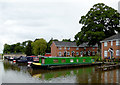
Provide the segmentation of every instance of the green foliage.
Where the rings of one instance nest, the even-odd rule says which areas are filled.
[[[36,55],[44,55],[47,47],[47,42],[42,38],[40,39],[39,39],[32,43],[33,49],[33,53]]]
[[[72,42],[71,39],[64,39],[61,41],[66,42]]]
[[[5,43],[3,53],[9,53],[11,50],[10,45],[6,44]]]
[[[97,43],[99,45],[100,45],[100,41],[115,34],[117,33],[115,32],[120,32],[120,27],[118,27],[119,23],[120,16],[119,16],[120,14],[117,12],[118,11],[102,3],[97,3],[99,4],[95,4],[85,16],[82,16],[79,22],[81,24],[83,24],[83,28],[82,26],[80,33],[79,31],[75,36],[75,38],[77,45],[78,45],[84,42],[89,42],[89,45],[95,45]]]
[[[56,39],[51,38],[49,42],[48,41],[47,46],[46,53],[51,53],[51,48],[50,47],[53,41],[59,41]]]
[[[32,46],[31,45],[32,41],[28,41],[28,43],[25,49],[25,53],[27,56],[31,56],[32,54]]]
[[[11,44],[13,45],[5,44],[4,47],[3,53],[9,53],[7,54],[12,53],[25,53],[26,46],[28,42],[29,41],[26,41],[22,43]]]
[[[99,56],[90,56],[90,58],[94,59],[96,61],[102,61],[102,58]]]

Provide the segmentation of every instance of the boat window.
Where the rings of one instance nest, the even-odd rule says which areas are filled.
[[[94,59],[91,59],[92,62],[94,62]]]
[[[42,59],[42,64],[45,64],[45,59]]]
[[[70,62],[73,62],[73,59],[70,59]]]
[[[53,61],[54,63],[58,63],[58,59],[54,59]]]
[[[67,61],[64,59],[62,59],[61,62],[64,63]]]
[[[77,61],[78,63],[78,58]]]
[[[25,57],[21,57],[21,60],[27,60],[27,58]]]
[[[85,62],[85,59],[83,59],[83,62]]]

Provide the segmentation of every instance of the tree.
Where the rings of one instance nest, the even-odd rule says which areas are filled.
[[[28,41],[28,43],[25,49],[25,53],[27,56],[31,56],[32,54],[32,46],[31,45],[32,41]]]
[[[17,44],[13,44],[15,45],[14,49],[14,53],[24,53],[24,45],[23,47],[21,43],[15,43]]]
[[[44,55],[47,47],[47,42],[42,38],[40,39],[39,39],[32,43],[33,49],[33,53],[36,55]]]
[[[72,42],[71,39],[64,39],[61,41],[68,42]]]
[[[88,45],[95,45],[97,43],[100,47],[100,41],[115,34],[117,33],[115,32],[120,32],[120,27],[118,27],[119,24],[120,14],[117,12],[118,11],[102,3],[97,3],[99,4],[95,4],[85,16],[82,16],[79,22],[79,23],[83,25],[83,27],[82,27],[80,32],[79,32],[75,35],[75,39],[77,44],[78,45],[84,42],[88,42]]]
[[[56,39],[51,38],[49,42],[48,41],[47,46],[46,53],[51,53],[51,48],[50,47],[53,41],[59,41]]]
[[[10,45],[6,44],[4,44],[4,48],[3,53],[10,53]]]

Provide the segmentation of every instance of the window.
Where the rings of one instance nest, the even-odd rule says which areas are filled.
[[[95,55],[95,51],[94,52],[93,50],[92,55]]]
[[[70,47],[68,47],[67,50],[70,50]]]
[[[104,51],[104,57],[107,57],[107,51]]]
[[[80,54],[83,55],[83,51],[81,51]]]
[[[54,59],[53,61],[54,63],[58,63],[58,59]]]
[[[120,56],[120,50],[116,50],[116,56]]]
[[[66,47],[63,48],[66,50]]]
[[[62,59],[61,62],[64,63],[67,61],[64,59]]]
[[[76,52],[76,55],[79,55],[79,52]]]
[[[76,49],[77,50],[79,50],[78,46]]]
[[[83,62],[85,62],[85,59],[83,59]]]
[[[91,51],[88,51],[88,55],[90,56]]]
[[[59,56],[61,56],[61,52],[59,52]]]
[[[119,40],[116,40],[116,46],[120,45],[119,44]]]
[[[73,62],[73,59],[70,59],[70,62]]]
[[[113,41],[111,41],[111,46],[113,46]]]
[[[42,59],[42,64],[45,64],[45,59]]]
[[[75,52],[73,50],[71,53],[73,57]]]
[[[107,42],[104,42],[104,46],[106,47],[107,46]]]
[[[84,51],[84,55],[86,55],[86,51]]]
[[[77,61],[78,63],[78,58]]]
[[[63,48],[59,47],[59,51],[60,50]]]
[[[70,52],[67,52],[67,55],[70,55]]]

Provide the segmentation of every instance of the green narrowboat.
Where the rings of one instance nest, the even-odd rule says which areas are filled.
[[[53,67],[51,68],[58,67],[63,67],[72,66],[85,65],[90,65],[94,63],[94,59],[93,59],[89,57],[40,57],[39,59],[39,63],[32,63],[31,66],[47,67]]]

